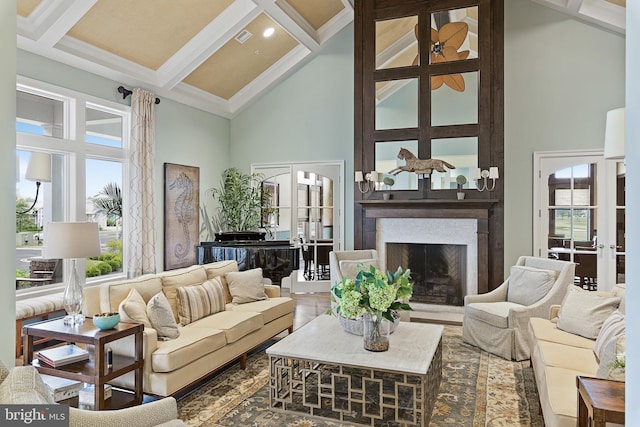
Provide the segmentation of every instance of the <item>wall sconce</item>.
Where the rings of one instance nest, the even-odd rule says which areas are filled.
[[[477,190],[481,192],[486,190],[493,191],[495,187],[495,182],[499,177],[498,167],[490,167],[489,170],[481,170],[480,168],[476,168],[471,171],[471,178],[476,180],[476,186]],[[490,188],[487,179],[491,179],[492,180]],[[482,183],[479,181],[482,180]]]
[[[382,182],[383,177],[382,173],[376,171],[372,171],[363,175],[363,171],[355,171],[355,179],[354,179],[358,186],[359,191],[363,194],[371,192],[377,190],[380,182]]]
[[[618,108],[607,112],[606,119],[604,150],[604,159],[625,159],[625,108]]]
[[[36,182],[36,195],[33,203],[27,210],[18,212],[17,210],[15,214],[28,214],[35,206],[38,199],[40,186],[42,182],[51,182],[51,155],[47,153],[33,151],[30,155],[27,168],[25,175],[25,179]]]

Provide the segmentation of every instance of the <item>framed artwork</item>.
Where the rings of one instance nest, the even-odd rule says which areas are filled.
[[[196,264],[196,257],[195,246],[199,244],[199,168],[168,163],[164,163],[164,270],[171,270]]]
[[[262,217],[262,226],[266,228],[279,226],[279,200],[280,196],[279,191],[279,183],[264,180],[262,183],[262,189],[263,193],[262,198],[263,202]]]

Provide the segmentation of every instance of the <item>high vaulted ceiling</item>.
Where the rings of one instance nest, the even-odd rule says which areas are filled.
[[[353,0],[48,0],[17,0],[18,47],[23,49],[117,81],[129,87],[141,86],[150,89],[158,95],[228,118],[232,117],[250,102],[313,56],[335,35],[353,21]],[[626,0],[531,0],[624,34]],[[405,62],[415,56],[414,22],[406,22],[406,28],[396,25],[383,31],[387,41],[381,40],[377,43],[377,66],[395,66],[394,61]],[[470,49],[474,51],[473,28],[474,16],[464,18],[470,24]],[[269,38],[263,34],[268,27],[274,30]]]

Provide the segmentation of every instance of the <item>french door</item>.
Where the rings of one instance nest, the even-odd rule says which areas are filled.
[[[611,290],[616,283],[624,282],[625,250],[625,163],[604,159],[601,151],[582,151],[578,152],[552,152],[534,153],[534,255],[576,262],[575,284],[590,290]]]
[[[266,192],[268,201],[263,206],[263,223],[267,232],[267,238],[277,240],[287,240],[299,247],[300,261],[300,270],[292,272],[290,284],[292,293],[317,292],[329,292],[331,284],[329,265],[329,251],[339,250],[343,247],[342,216],[344,199],[341,183],[344,164],[339,162],[329,163],[305,163],[254,165],[252,171],[263,175],[263,188]]]

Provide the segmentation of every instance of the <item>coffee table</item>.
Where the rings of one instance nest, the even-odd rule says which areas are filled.
[[[329,315],[321,315],[268,348],[270,382],[269,399],[271,408],[344,422],[374,426],[383,425],[416,426],[427,426],[438,394],[442,370],[442,338],[443,326],[426,324],[402,322],[390,337],[390,349],[385,352],[369,352],[363,348],[363,338],[343,331],[337,319]]]

